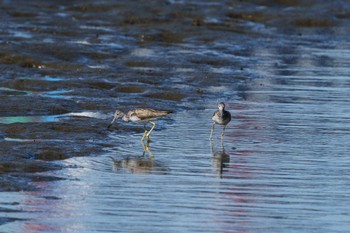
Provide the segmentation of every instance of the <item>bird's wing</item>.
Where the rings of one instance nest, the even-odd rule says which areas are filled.
[[[142,120],[144,119],[153,118],[159,116],[157,113],[157,111],[153,109],[147,109],[137,108],[132,111],[131,116],[136,116]]]

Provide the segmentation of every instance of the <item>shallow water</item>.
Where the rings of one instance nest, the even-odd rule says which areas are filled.
[[[348,157],[350,134],[350,77],[350,54],[349,31],[350,5],[345,1],[325,2],[280,0],[267,3],[260,1],[233,2],[229,1],[161,1],[157,2],[95,1],[81,3],[25,1],[20,4],[5,0],[1,6],[0,96],[0,232],[269,232],[346,232],[350,224],[349,161]],[[119,122],[107,131],[114,109],[129,109],[134,107],[149,107],[174,111],[172,115],[159,119],[148,146],[140,142],[144,126]],[[220,138],[222,127],[216,126],[213,143],[209,141],[212,114],[220,101],[224,101],[233,117],[222,142]]]

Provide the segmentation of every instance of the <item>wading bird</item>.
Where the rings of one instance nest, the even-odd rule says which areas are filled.
[[[149,138],[151,133],[156,126],[156,124],[152,121],[158,118],[166,115],[172,113],[172,111],[161,110],[157,110],[145,108],[136,108],[125,113],[119,110],[116,110],[114,117],[112,121],[108,126],[109,129],[115,121],[120,118],[124,121],[129,122],[129,121],[144,125],[145,132],[144,133],[141,139],[142,142],[145,138],[149,141]],[[151,123],[152,125],[151,129],[148,132],[146,129],[146,125],[147,123]]]
[[[212,119],[213,120],[213,124],[211,130],[210,136],[210,140],[212,140],[212,135],[214,130],[215,124],[222,125],[223,125],[223,130],[221,136],[222,140],[224,136],[224,132],[227,125],[231,120],[231,116],[230,112],[225,110],[225,104],[222,102],[218,104],[218,110],[214,112]]]

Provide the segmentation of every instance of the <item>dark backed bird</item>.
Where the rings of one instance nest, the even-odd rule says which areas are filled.
[[[212,119],[213,120],[213,124],[211,130],[210,136],[210,140],[212,140],[212,135],[214,130],[215,124],[222,125],[223,125],[223,130],[221,136],[222,139],[224,136],[224,132],[227,125],[231,120],[231,116],[230,112],[225,110],[225,104],[222,102],[218,104],[218,110],[214,112]]]

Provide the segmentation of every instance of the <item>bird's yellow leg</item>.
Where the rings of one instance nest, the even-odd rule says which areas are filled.
[[[143,150],[144,148],[142,156],[145,156],[146,152],[148,152],[150,158],[153,160],[154,156],[154,155],[151,150],[149,144],[148,140],[147,142],[143,142]]]
[[[148,141],[145,145],[145,149],[144,147],[145,151],[147,151],[149,153],[149,157],[152,158],[154,158],[154,156],[150,148],[149,143]]]
[[[148,150],[149,156],[150,158],[154,158],[154,155],[148,146]]]
[[[146,130],[146,126],[144,124],[144,129],[145,131],[141,139],[141,141],[143,141],[148,131]]]
[[[148,152],[149,150],[149,143],[147,142],[142,141],[143,149],[143,155],[141,156],[144,156],[147,150]]]
[[[143,152],[142,156],[144,156],[146,152],[147,148],[146,150],[146,146],[144,142],[142,140],[143,148]]]
[[[224,125],[223,130],[221,135],[221,139],[223,139],[224,135],[224,130],[225,132],[226,125]]]
[[[210,138],[208,139],[212,140],[212,135],[214,130],[215,124],[214,122],[211,129]]]
[[[147,131],[145,131],[141,139],[141,141],[143,141],[146,135]]]
[[[154,128],[155,128],[156,124],[154,122],[150,121],[150,122],[153,126],[152,127],[146,134],[147,141],[148,139],[149,141],[149,137]]]

